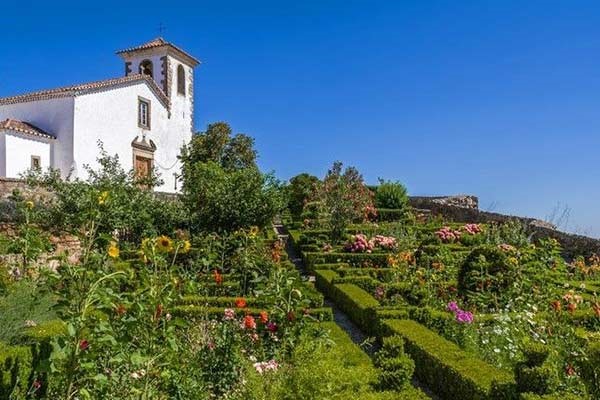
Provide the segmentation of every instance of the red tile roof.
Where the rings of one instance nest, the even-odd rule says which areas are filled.
[[[167,41],[161,37],[158,37],[146,43],[133,47],[118,51],[116,54],[124,54],[131,53],[143,50],[156,48],[163,47],[168,47],[173,50],[178,54],[188,61],[193,66],[200,64],[200,61],[191,55],[175,45]]]
[[[134,84],[141,81],[145,81],[163,104],[168,108],[170,107],[170,102],[168,98],[151,77],[139,74],[135,74],[124,77],[116,78],[76,85],[53,89],[34,92],[10,97],[0,98],[0,106],[10,104],[22,103],[64,97],[71,97],[91,93],[116,86]]]
[[[29,135],[50,139],[56,139],[55,136],[29,123],[17,120],[11,119],[7,119],[0,122],[0,130],[10,130]]]

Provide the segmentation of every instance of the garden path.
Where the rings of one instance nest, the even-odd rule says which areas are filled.
[[[330,299],[326,298],[324,306],[331,308],[334,316],[334,322],[344,330],[348,334],[352,341],[360,347],[372,358],[379,349],[379,344],[374,340],[368,336],[357,326],[352,322],[348,316],[333,303]],[[289,235],[285,226],[279,221],[275,221],[274,228],[277,234],[278,238],[282,240],[285,245],[285,249],[288,255],[289,260],[295,265],[303,276],[314,282],[314,276],[308,274],[303,261],[293,244],[289,239]],[[422,385],[413,377],[413,385],[421,390],[434,400],[440,399],[428,389]]]

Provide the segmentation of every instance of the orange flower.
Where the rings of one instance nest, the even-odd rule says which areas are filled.
[[[576,303],[569,303],[567,307],[568,311],[571,313],[572,313],[576,310],[577,306]]]
[[[554,310],[555,311],[560,312],[562,308],[562,302],[561,304],[560,300],[556,300],[551,303],[551,305]]]
[[[256,329],[256,323],[254,317],[250,315],[247,315],[244,319],[244,320],[243,324],[245,329],[249,329],[253,330]]]
[[[262,311],[259,313],[260,319],[260,321],[264,324],[266,324],[268,321],[268,315],[266,311]]]
[[[235,304],[237,308],[245,308],[247,305],[247,303],[245,299],[243,298],[238,298],[235,300]]]
[[[215,282],[217,285],[221,285],[223,282],[223,278],[222,276],[216,268],[213,273],[214,278]]]

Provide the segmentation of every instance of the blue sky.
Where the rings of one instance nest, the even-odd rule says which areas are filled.
[[[600,68],[600,4],[596,1],[336,1],[158,1],[128,2],[105,0],[90,5],[86,2],[3,0],[0,70],[0,96],[118,76],[124,71],[114,51],[155,38],[161,23],[167,28],[164,36],[204,61],[196,72],[196,126],[202,130],[210,121],[227,120],[235,130],[255,136],[262,167],[285,179],[306,170],[321,177],[335,159],[357,167],[371,184],[379,177],[402,180],[413,195],[471,193],[480,196],[481,206],[495,211],[544,218],[559,206],[571,208],[567,229],[600,237]]]

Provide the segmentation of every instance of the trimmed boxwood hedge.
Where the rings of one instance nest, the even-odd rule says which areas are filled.
[[[196,305],[180,305],[172,308],[171,313],[175,316],[183,318],[202,318],[215,319],[222,318],[224,313],[225,307],[207,307]],[[333,321],[333,314],[331,308],[327,307],[317,308],[304,310],[300,309],[295,311],[299,316],[305,312],[310,316],[319,321]],[[260,312],[265,310],[262,308],[245,308],[236,310],[239,315],[251,314],[258,317]]]
[[[448,399],[517,399],[514,379],[512,375],[468,354],[453,343],[445,339],[418,323],[410,320],[386,320],[385,326],[389,335],[397,334],[405,338],[405,350],[414,360],[416,365],[415,374],[418,379],[443,398]]]
[[[331,297],[339,308],[343,310],[350,318],[357,325],[365,332],[369,334],[373,334],[377,332],[377,323],[376,310],[380,305],[376,299],[368,293],[359,287],[353,284],[334,284],[330,289]]]
[[[355,267],[364,267],[368,266],[375,267],[387,267],[389,254],[385,253],[356,253],[334,252],[327,253],[317,252],[304,252],[303,256],[305,263],[309,269],[314,265],[318,264],[335,263],[343,262]]]

